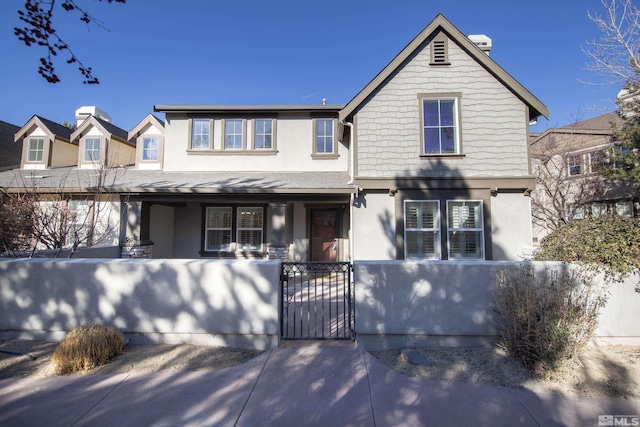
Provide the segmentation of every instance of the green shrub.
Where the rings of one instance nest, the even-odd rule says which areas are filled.
[[[541,249],[535,256],[534,260],[552,260],[568,262],[579,262],[588,266],[595,272],[604,272],[607,281],[621,281],[630,274],[640,269],[640,220],[628,218],[618,215],[606,215],[598,218],[592,218],[570,222],[543,239],[541,243]]]
[[[91,324],[78,327],[69,332],[65,338],[58,344],[52,356],[52,360],[57,374],[66,374],[81,370],[89,370],[104,364],[109,360],[122,353],[124,349],[124,339],[122,334],[115,328],[99,324]]]
[[[575,269],[571,270],[534,272],[534,266],[520,266],[520,268],[500,271],[496,277],[496,287],[494,291],[492,307],[494,311],[499,341],[511,357],[521,360],[525,367],[537,373],[549,372],[558,368],[589,341],[596,327],[600,308],[604,301],[602,296],[584,273]]]

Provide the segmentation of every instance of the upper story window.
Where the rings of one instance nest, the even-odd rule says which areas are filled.
[[[29,140],[27,161],[32,162],[43,162],[44,144],[44,138],[30,138]]]
[[[334,139],[334,123],[333,119],[315,119],[314,132],[314,139],[315,143],[314,148],[314,154],[335,154]]]
[[[142,138],[143,147],[142,148],[142,161],[157,161],[159,156],[159,138],[156,136],[146,136]]]
[[[84,162],[100,162],[100,138],[96,137],[85,137],[84,154]]]
[[[579,175],[582,173],[581,166],[582,160],[582,156],[580,155],[569,155],[567,158],[567,168],[569,176],[574,176]]]
[[[255,122],[255,126],[254,145],[255,149],[273,149],[273,119],[256,119]]]
[[[243,131],[243,120],[239,119],[227,119],[225,122],[225,149],[231,149],[238,150],[243,149],[244,132]]]
[[[405,256],[408,260],[412,258],[419,259],[440,259],[440,217],[439,213],[440,209],[439,201],[405,201]]]
[[[458,98],[424,98],[422,101],[422,124],[423,154],[427,155],[450,154],[460,154],[458,115]]]
[[[484,259],[484,234],[482,205],[482,201],[455,201],[449,200],[447,203],[449,254],[449,259]]]
[[[212,149],[212,144],[211,121],[208,119],[193,119],[192,122],[191,145],[191,149]]]
[[[604,150],[598,150],[600,151],[590,152],[589,155],[589,173],[596,173],[598,168],[604,166],[606,159],[606,155]]]

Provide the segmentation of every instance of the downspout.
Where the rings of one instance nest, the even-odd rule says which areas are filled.
[[[354,216],[353,207],[355,203],[355,198],[359,189],[354,183],[355,179],[354,160],[354,149],[353,145],[354,137],[354,124],[342,119],[341,123],[350,129],[349,137],[350,169],[350,179],[347,185],[354,185],[355,193],[350,193],[350,213],[349,211],[350,234],[349,243],[350,259],[353,264],[354,258],[354,251],[355,247],[354,236]]]

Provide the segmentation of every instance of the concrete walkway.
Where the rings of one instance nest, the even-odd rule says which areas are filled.
[[[504,388],[414,379],[395,373],[364,351],[351,345],[321,345],[317,346],[286,346],[270,350],[243,365],[214,372],[196,372],[75,376],[34,379],[12,379],[0,381],[0,425],[5,426],[273,426],[583,426],[615,425],[598,416],[640,416],[640,401],[588,399],[546,395]]]

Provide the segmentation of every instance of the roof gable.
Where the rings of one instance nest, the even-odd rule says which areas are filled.
[[[434,20],[429,24],[370,82],[341,110],[339,116],[342,121],[354,114],[357,109],[380,87],[410,58],[422,47],[425,42],[440,32],[446,33],[450,39],[461,47],[473,58],[529,107],[529,118],[533,119],[541,115],[549,117],[548,108],[532,94],[462,33],[449,21],[442,14],[438,14]]]
[[[67,127],[52,121],[36,115],[35,115],[15,134],[14,141],[17,141],[23,138],[37,127],[43,130],[51,140],[59,138],[70,142],[73,129]]]
[[[128,139],[130,140],[134,139],[148,127],[150,126],[154,126],[164,132],[164,122],[154,115],[150,113],[131,130],[128,134]]]
[[[20,127],[0,120],[0,170],[19,167],[22,153],[22,145],[15,143],[14,136],[20,129]]]
[[[71,140],[76,141],[88,132],[92,127],[96,127],[102,133],[106,135],[110,138],[114,138],[133,147],[135,144],[129,141],[128,134],[126,131],[104,120],[94,116],[89,116],[71,135]]]

